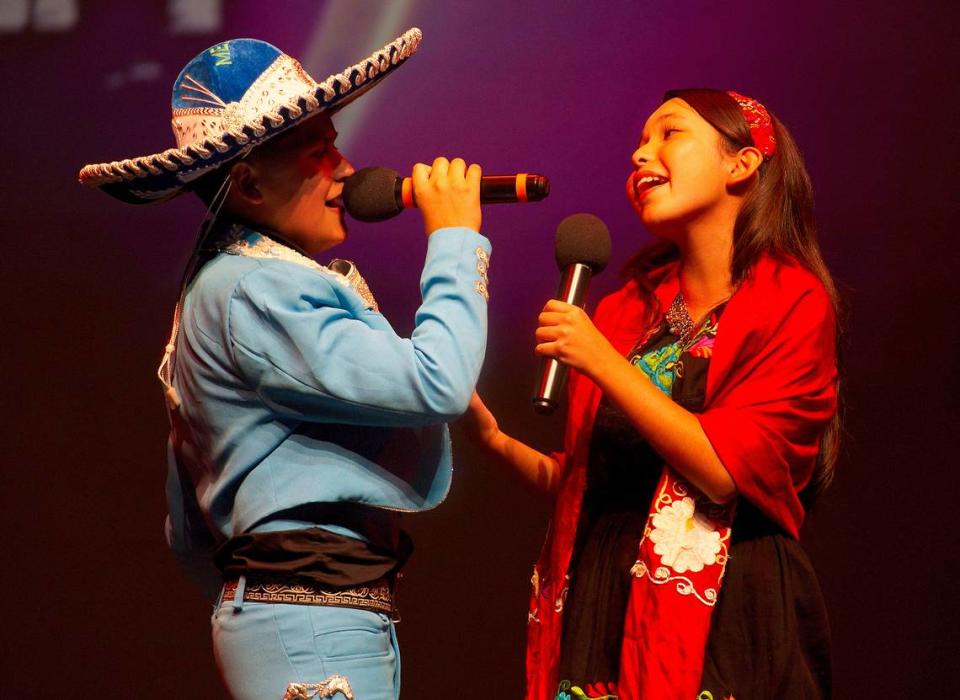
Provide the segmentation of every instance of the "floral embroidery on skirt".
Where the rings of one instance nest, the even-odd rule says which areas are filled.
[[[619,696],[616,693],[616,683],[612,682],[607,683],[599,682],[583,684],[583,687],[577,685],[573,685],[570,681],[561,681],[554,700],[618,700]]]

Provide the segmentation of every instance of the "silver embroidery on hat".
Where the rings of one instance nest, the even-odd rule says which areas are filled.
[[[238,129],[216,133],[216,123],[221,123],[226,105],[220,97],[190,76],[190,100],[203,106],[174,111],[173,127],[178,146],[158,153],[106,163],[89,164],[80,169],[79,178],[83,184],[98,186],[161,174],[160,167],[172,173],[198,159],[206,160],[230,150],[230,145],[224,139],[229,136],[238,145],[255,145],[269,135],[267,126],[293,125],[304,115],[329,106],[320,102],[335,102],[338,98],[341,106],[354,99],[374,83],[369,83],[361,88],[354,88],[348,77],[356,71],[364,72],[372,78],[405,61],[417,51],[423,36],[418,28],[412,28],[367,58],[318,84],[305,72],[297,61],[284,54],[263,80],[266,84],[275,79],[277,84],[287,81],[283,87],[270,85],[251,93],[265,99],[270,108],[263,112],[251,112],[242,103],[244,115],[253,117]],[[291,83],[296,87],[298,83],[310,84],[305,93],[294,88],[292,96],[287,86]],[[159,201],[160,197],[138,195],[145,200]],[[139,193],[153,193],[148,189],[140,189]],[[374,64],[379,68],[378,74],[372,71]],[[335,85],[341,86],[340,94],[335,90]],[[286,117],[279,111],[282,107],[286,112]]]
[[[181,99],[185,101],[196,102],[201,106],[173,109],[173,130],[179,148],[202,143],[211,137],[242,129],[245,124],[255,120],[258,116],[274,112],[280,107],[285,107],[289,110],[296,109],[299,117],[300,108],[287,104],[291,97],[308,94],[316,89],[317,83],[304,72],[298,61],[282,53],[249,86],[239,101],[227,103],[201,83],[188,74],[184,76],[181,86],[186,95]]]

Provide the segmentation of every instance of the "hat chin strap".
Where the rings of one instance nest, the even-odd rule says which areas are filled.
[[[232,187],[232,179],[228,171],[206,211],[197,233],[195,245],[185,269],[174,313],[170,335],[160,364],[157,370],[157,377],[162,384],[168,410],[168,417],[172,418],[172,413],[178,411],[182,404],[180,395],[173,383],[174,357],[180,326],[185,292],[187,285],[197,270],[198,257],[207,236],[212,229]],[[246,152],[241,158],[246,157]]]

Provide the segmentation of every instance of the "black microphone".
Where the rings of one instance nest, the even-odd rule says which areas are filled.
[[[567,303],[579,306],[583,305],[592,276],[602,271],[610,260],[611,242],[607,226],[597,217],[591,214],[579,213],[567,217],[557,227],[555,242],[555,257],[561,273],[561,280],[556,298]],[[542,358],[539,376],[533,401],[536,412],[547,415],[556,410],[566,381],[567,367],[554,358]]]
[[[346,210],[353,218],[366,222],[378,222],[394,217],[404,209],[417,206],[411,177],[401,178],[395,170],[381,167],[368,167],[358,171],[344,180],[343,200]],[[544,175],[520,173],[511,175],[482,176],[480,187],[480,200],[482,204],[540,201],[548,195],[550,190],[549,179]]]

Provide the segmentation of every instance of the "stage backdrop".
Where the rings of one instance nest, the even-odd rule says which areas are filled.
[[[956,35],[947,3],[802,2],[752,3],[644,0],[609,2],[404,0],[337,2],[4,0],[0,5],[3,101],[0,229],[3,233],[4,462],[0,510],[4,546],[0,696],[12,698],[221,698],[209,642],[209,606],[177,571],[162,539],[165,417],[154,371],[167,335],[180,273],[203,210],[190,197],[159,207],[131,208],[76,184],[81,164],[155,152],[170,146],[169,89],[181,66],[198,51],[227,38],[254,35],[286,49],[319,79],[357,60],[411,25],[423,28],[423,49],[401,72],[337,117],[342,150],[356,166],[386,165],[407,173],[414,162],[442,155],[480,162],[488,174],[525,170],[548,174],[554,190],[543,204],[485,208],[482,231],[493,241],[489,349],[480,388],[505,429],[544,449],[558,447],[560,421],[536,417],[529,408],[534,318],[557,284],[551,242],[558,221],[583,210],[604,218],[613,234],[614,260],[593,288],[592,301],[621,284],[616,268],[647,239],[622,192],[641,125],[667,88],[701,86],[733,88],[761,99],[794,131],[816,185],[817,213],[826,257],[842,287],[848,310],[844,357],[847,440],[836,483],[808,524],[804,540],[820,575],[833,622],[837,698],[938,698],[952,683],[956,628],[955,557],[957,342],[954,224],[957,212]],[[484,462],[460,440],[454,486],[446,504],[405,523],[418,544],[400,593],[405,698],[518,698],[521,692],[528,578],[545,531],[550,504]],[[425,245],[419,216],[409,213],[379,225],[352,224],[349,242],[335,253],[358,261],[385,311],[403,333],[411,330]]]

